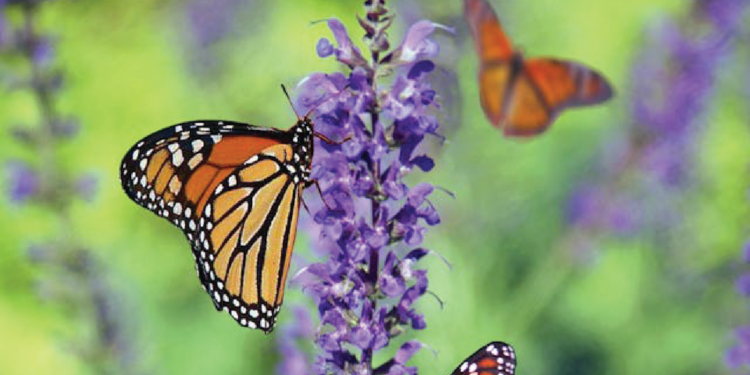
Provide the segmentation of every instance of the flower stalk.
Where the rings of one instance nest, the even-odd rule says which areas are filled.
[[[441,26],[428,21],[420,21],[410,27],[402,43],[392,49],[387,34],[394,16],[383,0],[369,0],[364,3],[365,15],[358,18],[369,57],[365,57],[352,42],[344,25],[336,19],[326,21],[337,44],[323,37],[316,46],[319,57],[334,56],[345,68],[346,73],[312,73],[298,85],[297,107],[302,110],[315,108],[316,130],[333,139],[348,139],[340,144],[316,143],[316,158],[311,176],[318,181],[326,204],[313,214],[319,236],[314,247],[327,258],[324,262],[311,264],[303,269],[295,279],[317,304],[320,322],[314,337],[320,353],[307,373],[386,374],[415,374],[416,368],[406,366],[406,362],[422,345],[415,341],[404,343],[396,356],[379,364],[373,362],[374,354],[409,329],[425,329],[424,317],[413,308],[413,303],[427,292],[427,271],[415,268],[417,262],[431,251],[419,247],[427,228],[440,222],[439,215],[427,197],[435,190],[428,182],[409,187],[403,180],[416,169],[429,173],[435,162],[419,149],[424,138],[437,135],[438,122],[431,112],[438,108],[437,97],[427,78],[436,65],[429,59],[438,53],[439,47],[427,37]]]

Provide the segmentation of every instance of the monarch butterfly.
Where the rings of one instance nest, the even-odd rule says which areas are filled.
[[[217,310],[226,310],[240,325],[269,333],[273,329],[282,301],[294,243],[302,190],[314,183],[310,178],[314,136],[331,141],[315,131],[309,115],[312,110],[286,131],[229,121],[207,120],[185,122],[157,131],[138,142],[124,156],[121,167],[121,183],[128,196],[138,204],[167,219],[182,230],[191,243],[200,282],[211,297]]]
[[[480,60],[479,79],[481,104],[488,119],[507,136],[533,136],[543,132],[564,108],[593,105],[609,100],[613,94],[611,86],[601,74],[580,63],[552,58],[537,58],[525,60],[520,52],[514,51],[510,42],[505,34],[491,5],[485,0],[464,0],[464,16],[470,28]]]
[[[488,344],[482,347],[461,363],[450,375],[513,375],[515,371],[516,363],[515,351],[508,343],[497,341]]]

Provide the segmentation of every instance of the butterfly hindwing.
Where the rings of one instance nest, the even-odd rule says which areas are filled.
[[[515,351],[510,345],[503,342],[496,341],[488,344],[479,349],[460,364],[450,375],[513,375],[515,371],[516,363]]]
[[[550,58],[535,58],[524,61],[524,74],[528,76],[537,88],[547,105],[557,111],[567,107],[599,104],[611,98],[614,91],[601,74],[586,66],[576,62]]]
[[[241,325],[268,331],[272,330],[283,296],[284,286],[290,263],[298,216],[302,183],[294,181],[288,164],[293,155],[291,146],[282,144],[269,147],[248,160],[215,187],[205,206],[199,225],[199,230],[193,244],[201,280],[218,309],[226,310]]]
[[[494,126],[500,127],[500,123],[503,118],[504,105],[506,96],[508,90],[497,89],[506,87],[512,73],[511,67],[509,63],[499,63],[493,65],[481,68],[479,77],[480,97],[482,107],[487,117]]]

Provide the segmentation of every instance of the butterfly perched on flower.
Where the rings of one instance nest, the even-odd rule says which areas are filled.
[[[290,264],[303,190],[314,182],[310,177],[313,149],[313,136],[328,139],[315,132],[309,114],[312,110],[286,131],[229,121],[207,120],[185,122],[158,131],[137,142],[124,156],[121,167],[121,183],[128,196],[138,204],[167,219],[182,230],[191,243],[200,282],[211,297],[217,310],[225,310],[242,326],[269,332],[273,329],[283,297]]]
[[[487,117],[495,127],[500,128],[506,136],[533,136],[544,132],[564,108],[593,105],[609,100],[614,95],[611,86],[601,74],[586,66],[576,62],[552,58],[541,58],[525,59],[520,52],[514,50],[490,4],[485,0],[464,0],[464,16],[469,26],[480,61],[479,80],[481,104]]]
[[[482,347],[462,362],[450,375],[514,375],[516,364],[516,358],[514,349],[507,343],[496,341],[488,344]]]

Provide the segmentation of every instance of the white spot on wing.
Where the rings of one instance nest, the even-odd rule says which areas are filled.
[[[182,164],[184,160],[182,151],[183,150],[179,149],[177,151],[172,154],[172,162],[174,166],[178,167]]]
[[[197,139],[192,142],[193,152],[199,152],[202,148],[204,144],[202,140],[198,139]]]

